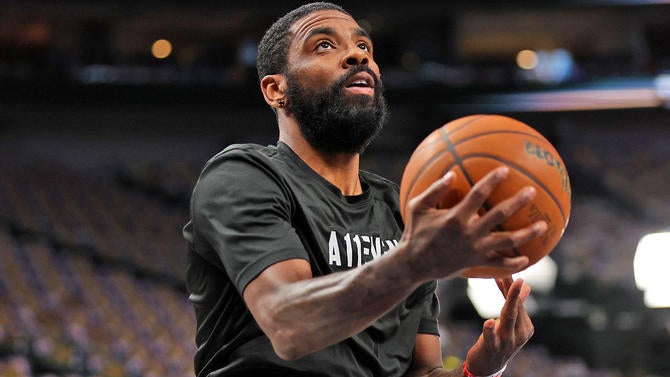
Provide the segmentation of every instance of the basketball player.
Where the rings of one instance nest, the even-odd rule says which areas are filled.
[[[464,367],[449,371],[443,370],[437,319],[436,280],[455,276],[464,268],[481,265],[500,267],[514,274],[528,264],[527,257],[505,257],[495,250],[517,246],[540,235],[547,227],[541,222],[514,232],[499,232],[491,230],[531,200],[533,189],[525,189],[479,218],[476,211],[508,173],[503,167],[488,174],[456,207],[436,210],[438,200],[449,188],[454,176],[448,174],[411,202],[406,225],[399,216],[398,185],[359,168],[359,155],[379,131],[387,116],[379,68],[374,60],[372,40],[345,10],[330,3],[313,3],[288,13],[269,28],[259,46],[258,65],[260,88],[267,104],[275,111],[279,129],[279,143],[269,146],[243,144],[230,146],[207,162],[192,194],[191,217],[183,232],[188,243],[187,285],[197,318],[195,370],[198,376],[499,376],[507,363],[531,337],[534,327],[522,304],[530,290],[521,280],[503,279],[498,281],[506,300],[500,319],[484,322],[482,335],[469,351]]]

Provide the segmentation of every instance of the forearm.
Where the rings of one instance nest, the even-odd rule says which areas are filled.
[[[463,377],[472,376],[471,372],[466,373],[464,368],[462,365],[452,370],[446,370],[441,367],[437,367],[426,372],[416,371],[411,371],[406,374],[405,377]],[[497,372],[493,374],[487,377],[501,376],[505,369],[504,367]]]
[[[431,373],[430,373],[425,377],[462,377],[464,376],[461,368],[457,368],[448,371],[443,369],[436,370]]]
[[[302,280],[278,286],[264,306],[259,323],[271,340],[279,356],[289,359],[297,358],[339,342],[360,332],[399,303],[423,282],[410,274],[399,250],[395,251],[359,268],[316,278]]]
[[[461,367],[454,369],[450,370],[446,370],[441,367],[431,370],[426,373],[409,373],[404,377],[464,377]]]

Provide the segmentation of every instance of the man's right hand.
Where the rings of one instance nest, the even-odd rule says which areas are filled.
[[[521,271],[528,266],[528,258],[524,256],[509,257],[498,251],[517,247],[541,235],[547,228],[545,221],[539,221],[524,228],[512,231],[502,231],[495,229],[531,201],[535,194],[534,187],[526,187],[513,196],[497,204],[481,217],[479,211],[494,190],[509,174],[508,167],[498,167],[479,180],[463,199],[453,207],[444,209],[438,208],[439,201],[449,190],[454,180],[454,173],[447,174],[409,202],[409,213],[401,241],[406,243],[409,261],[411,268],[421,280],[440,279],[455,275],[463,269],[478,266],[496,267],[508,275]]]

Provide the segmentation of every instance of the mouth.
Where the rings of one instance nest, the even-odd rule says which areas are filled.
[[[375,82],[373,78],[369,73],[365,72],[359,72],[350,78],[345,84],[345,90],[351,93],[355,94],[374,95]]]

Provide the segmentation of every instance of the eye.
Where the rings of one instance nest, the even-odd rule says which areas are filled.
[[[317,45],[318,48],[323,49],[327,49],[332,48],[334,47],[332,43],[326,40],[322,41],[320,41]]]
[[[371,51],[371,49],[368,43],[364,42],[359,42],[357,46],[360,49],[366,51]]]

